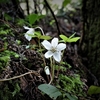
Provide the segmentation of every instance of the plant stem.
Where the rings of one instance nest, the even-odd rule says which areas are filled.
[[[40,29],[42,33],[43,36],[44,34],[44,32],[41,27],[37,26],[37,27],[33,29]]]
[[[40,54],[43,60],[44,64],[45,67],[46,65],[46,64],[45,60],[43,56],[43,54],[41,50],[40,40],[40,38],[38,43],[39,45]]]
[[[54,77],[54,65],[53,67],[54,63],[54,61],[51,56],[50,60],[51,72],[51,79],[49,83],[50,85],[53,81]]]

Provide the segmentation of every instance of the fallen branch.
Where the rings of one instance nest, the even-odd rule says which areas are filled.
[[[0,83],[1,82],[7,81],[19,78],[29,74],[33,74],[39,77],[42,77],[37,73],[39,72],[31,71],[26,73],[25,73],[18,76],[15,76],[11,78],[5,79],[0,79]]]

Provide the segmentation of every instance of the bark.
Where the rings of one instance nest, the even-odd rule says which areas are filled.
[[[83,55],[87,57],[88,59],[87,65],[86,65],[89,70],[98,78],[98,79],[100,83],[100,0],[83,0],[83,6],[82,10],[83,14],[83,39],[81,48],[82,50]]]

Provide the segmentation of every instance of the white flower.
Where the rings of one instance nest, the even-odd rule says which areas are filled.
[[[54,38],[51,42],[51,43],[46,40],[43,41],[42,44],[48,51],[45,53],[45,58],[50,58],[52,55],[54,59],[58,62],[62,61],[61,60],[61,51],[65,49],[66,48],[66,44],[62,43],[58,44],[58,38]]]
[[[45,70],[46,75],[50,75],[50,71],[48,66],[45,66],[44,70]]]
[[[29,30],[25,33],[25,37],[29,42],[32,38],[31,34],[32,35],[34,35],[34,29],[32,28],[26,27],[28,26],[24,26],[23,25],[24,29]]]

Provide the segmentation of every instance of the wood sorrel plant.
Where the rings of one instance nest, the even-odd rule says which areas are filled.
[[[64,94],[71,100],[74,98],[73,96],[73,98],[67,93],[66,93],[67,91],[60,93],[62,92],[59,92],[64,90],[60,88],[60,90],[55,87],[56,86],[51,85],[51,84],[53,81],[54,77],[54,73],[56,69],[55,68],[56,64],[55,66],[55,62],[59,62],[58,63],[62,62],[63,53],[62,51],[66,48],[66,44],[64,43],[69,42],[69,43],[71,42],[75,42],[79,40],[81,38],[79,37],[74,37],[75,33],[69,37],[68,37],[64,35],[60,35],[60,38],[63,39],[59,41],[58,38],[54,38],[50,41],[52,42],[46,41],[52,38],[49,36],[45,36],[43,31],[42,28],[38,27],[34,28],[29,28],[25,26],[24,28],[28,30],[25,35],[25,37],[29,42],[32,38],[36,38],[34,37],[38,38],[38,45],[41,57],[43,58],[45,68],[44,66],[44,68],[46,75],[50,75],[50,79],[51,78],[49,82],[49,84],[42,84],[38,86],[38,89],[47,94],[51,98],[54,100],[58,99],[56,98],[62,95],[63,94]],[[69,87],[73,88],[74,84],[76,81],[76,79],[74,83],[74,80],[72,80],[66,76],[65,75],[63,82],[64,83],[68,82],[70,80],[71,83],[72,81],[72,85]],[[52,70],[49,70],[49,66],[46,65],[45,58],[48,59],[50,58],[50,67],[51,67],[50,69]],[[42,45],[47,51],[44,55],[42,51],[42,50]],[[35,31],[36,28],[39,28],[41,30],[42,34],[38,32]],[[58,73],[61,66],[57,65],[58,67]],[[59,75],[62,77],[58,77],[62,80],[63,76]],[[40,43],[41,38],[43,41]],[[57,43],[59,42],[65,42],[63,43]],[[65,87],[67,87],[66,85],[68,84],[65,84]],[[74,99],[77,100],[79,99]],[[73,79],[75,79],[74,77]],[[59,84],[58,82],[57,84]],[[72,99],[70,99],[71,97]]]
[[[55,61],[60,62],[61,60],[61,55],[63,54],[60,52],[66,48],[66,44],[62,43],[58,44],[58,38],[53,38],[51,42],[51,44],[49,41],[45,40],[42,42],[42,44],[48,51],[44,54],[45,58],[50,58],[51,66],[51,73],[52,75],[51,80],[49,84],[53,81],[54,75],[54,69]]]
[[[49,40],[48,42],[47,40],[51,38],[50,36],[45,36],[43,31],[41,27],[32,28],[30,28],[26,26],[23,27],[28,30],[25,34],[25,37],[29,42],[32,38],[37,37],[39,39],[38,43],[40,51],[41,51],[41,55],[43,59],[45,68],[45,71],[47,75],[50,73],[49,71],[49,67],[47,67],[45,62],[44,57],[46,58],[50,58],[50,63],[51,71],[50,77],[51,75],[51,79],[49,83],[50,85],[53,80],[54,76],[54,72],[55,68],[54,70],[55,61],[60,62],[61,60],[62,52],[60,52],[66,48],[66,44],[64,43],[59,43],[58,45],[59,40],[58,42],[58,38],[53,38],[50,44]],[[44,55],[43,57],[43,54],[41,50],[41,44],[48,50]],[[41,31],[43,35],[42,35],[39,33],[35,32],[35,29],[38,28],[41,30]],[[40,39],[44,39],[44,40],[40,45]]]

